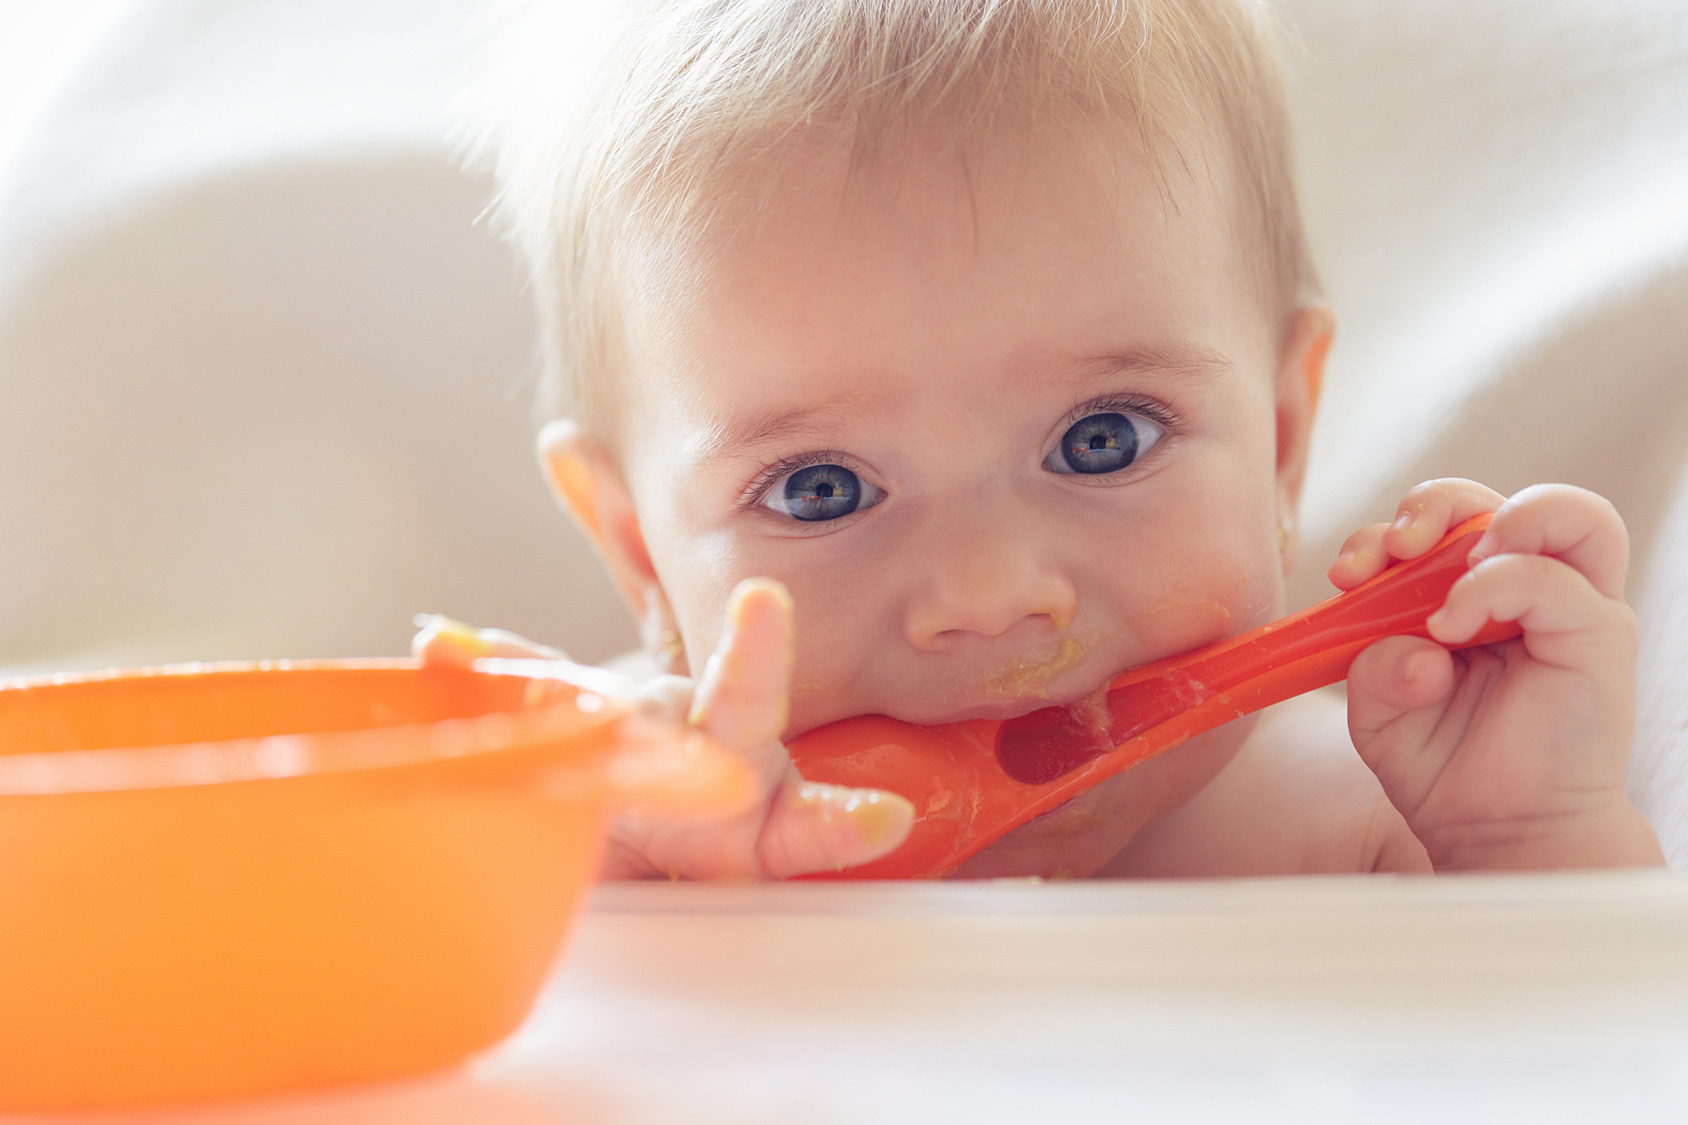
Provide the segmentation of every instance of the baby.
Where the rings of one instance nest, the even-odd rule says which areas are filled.
[[[1261,11],[1244,0],[673,0],[630,22],[582,113],[521,90],[493,138],[505,217],[536,266],[552,421],[541,454],[559,498],[603,553],[662,671],[643,690],[752,762],[764,786],[758,807],[728,821],[627,816],[613,826],[607,876],[780,877],[862,863],[894,849],[909,829],[911,806],[896,795],[808,784],[795,775],[781,741],[844,717],[876,712],[923,724],[1018,714],[1091,696],[1122,670],[1251,629],[1285,614],[1284,576],[1297,552],[1295,512],[1333,319],[1320,300],[1295,201],[1284,108]],[[1622,520],[1600,497],[1566,486],[1533,487],[1509,499],[1468,480],[1435,480],[1410,491],[1393,522],[1357,530],[1329,572],[1343,590],[1431,547],[1454,522],[1493,509],[1494,523],[1429,629],[1440,642],[1468,639],[1488,618],[1520,622],[1523,639],[1455,655],[1423,638],[1376,643],[1353,663],[1346,705],[1306,698],[1230,724],[1120,774],[975,855],[957,874],[1171,876],[1537,868],[1661,863],[1659,844],[1625,794],[1636,624],[1623,599],[1627,544]],[[542,74],[565,45],[538,5],[511,31],[509,66]],[[417,648],[430,660],[537,651],[514,638],[425,629]]]

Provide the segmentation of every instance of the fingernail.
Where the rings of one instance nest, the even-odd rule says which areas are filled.
[[[1411,527],[1416,520],[1416,514],[1409,511],[1404,511],[1399,513],[1391,525],[1393,530],[1405,530]]]
[[[1486,530],[1468,554],[1468,565],[1473,565],[1493,554],[1498,548],[1498,538],[1492,530]]]
[[[914,818],[914,806],[901,795],[875,790],[859,790],[821,783],[807,782],[798,787],[792,799],[807,806],[849,858],[847,865],[867,862],[900,844],[906,837]]]
[[[415,623],[425,630],[432,630],[435,635],[446,640],[457,650],[467,656],[478,658],[492,655],[493,645],[474,626],[437,614],[424,616],[419,615]]]
[[[846,803],[845,810],[847,820],[864,845],[877,848],[900,843],[905,836],[913,819],[914,809],[912,803],[900,795],[878,791],[854,793]]]
[[[736,618],[750,595],[760,590],[774,597],[788,608],[793,606],[791,595],[783,583],[771,578],[756,577],[742,580],[736,585],[730,596],[729,605],[729,614]]]

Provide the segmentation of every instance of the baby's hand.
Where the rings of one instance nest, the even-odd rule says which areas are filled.
[[[806,782],[797,774],[779,737],[786,723],[793,645],[793,607],[784,586],[770,580],[747,580],[735,590],[729,603],[727,629],[699,681],[666,675],[638,688],[629,681],[630,701],[642,710],[692,724],[748,762],[759,781],[759,801],[747,812],[728,818],[624,810],[612,819],[603,872],[605,879],[650,877],[768,879],[856,866],[888,853],[904,842],[913,818],[913,805],[897,794]],[[496,630],[476,630],[432,618],[414,640],[412,649],[424,662],[466,665],[481,656],[562,658],[560,653]]]
[[[1329,574],[1334,585],[1347,590],[1378,573],[1393,560],[1416,558],[1438,542],[1450,527],[1483,511],[1496,512],[1488,530],[1471,551],[1472,566],[1426,623],[1433,639],[1452,645],[1468,640],[1489,620],[1519,622],[1521,639],[1453,653],[1423,638],[1394,636],[1361,652],[1349,672],[1349,725],[1354,744],[1438,869],[1537,869],[1662,863],[1658,840],[1627,798],[1625,777],[1634,718],[1635,617],[1622,598],[1629,542],[1621,519],[1609,503],[1590,492],[1564,485],[1533,486],[1508,499],[1471,481],[1451,479],[1427,482],[1408,492],[1393,523],[1373,525],[1350,537]]]

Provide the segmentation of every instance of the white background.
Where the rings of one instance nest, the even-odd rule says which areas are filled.
[[[65,38],[89,12],[102,5],[105,0],[0,0],[0,136],[10,132],[16,113],[27,97],[27,91],[48,72]]]

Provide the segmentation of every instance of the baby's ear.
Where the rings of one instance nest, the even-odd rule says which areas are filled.
[[[538,450],[542,466],[555,496],[590,538],[597,542],[601,535],[596,496],[596,474],[589,461],[601,456],[594,442],[587,438],[578,423],[571,420],[554,420],[546,425],[539,434]]]
[[[661,590],[643,538],[630,490],[620,469],[606,449],[571,420],[557,420],[546,425],[539,436],[539,458],[556,497],[599,550],[634,614],[643,614],[653,592]]]
[[[1294,566],[1299,547],[1298,524],[1299,497],[1305,473],[1312,426],[1322,390],[1325,362],[1334,335],[1335,319],[1331,309],[1323,305],[1304,305],[1295,311],[1283,339],[1275,385],[1277,517],[1280,555],[1285,574]]]
[[[1328,305],[1301,305],[1292,316],[1280,351],[1276,390],[1277,442],[1277,470],[1280,487],[1294,502],[1299,496],[1312,426],[1322,391],[1326,360],[1334,335],[1336,318]]]
[[[1324,305],[1309,305],[1298,309],[1295,322],[1296,348],[1301,376],[1308,398],[1310,416],[1316,414],[1322,392],[1327,358],[1334,339],[1336,325],[1333,309]]]

